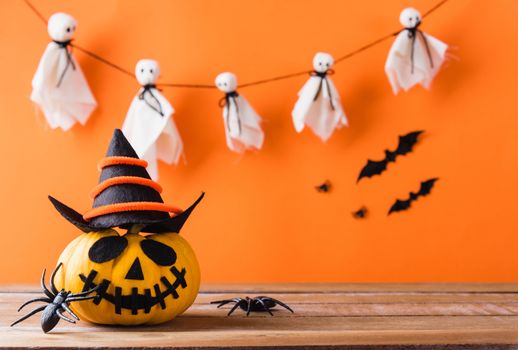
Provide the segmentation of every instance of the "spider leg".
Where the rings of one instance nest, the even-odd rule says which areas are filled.
[[[65,302],[61,304],[61,307],[66,311],[75,319],[79,321],[80,320],[78,316],[71,310]]]
[[[52,303],[53,300],[49,298],[35,298],[37,299],[33,299],[26,302],[19,307],[18,312],[27,305],[34,302],[41,302]]]
[[[55,297],[55,295],[50,291],[48,289],[45,284],[45,277],[46,269],[44,269],[42,274],[41,281],[41,286],[45,295],[52,299],[56,298]]]
[[[56,309],[55,314],[60,318],[70,323],[76,323],[76,321],[67,317],[62,314],[62,310],[60,309]]]
[[[60,262],[54,270],[51,275],[50,281],[50,285],[51,289],[54,294],[58,294],[59,292],[56,287],[55,284],[54,279],[55,281],[55,276],[57,272],[61,267],[62,266],[62,262]]]
[[[227,315],[228,316],[230,316],[240,305],[244,300],[242,299],[238,302],[237,302],[229,312]]]
[[[257,298],[254,300],[257,300],[272,317],[273,315],[273,314],[269,308],[264,302],[261,298]]]
[[[100,284],[95,287],[89,290],[83,292],[77,293],[72,293],[67,296],[71,297],[80,297],[85,296],[92,293],[96,291],[100,288],[101,284]]]
[[[236,303],[240,301],[242,299],[240,298],[232,298],[234,299],[229,299],[225,300],[215,301],[211,302],[211,304],[221,304],[217,306],[217,308],[221,308],[220,307],[229,303],[234,302]]]
[[[43,311],[46,307],[47,306],[42,306],[32,311],[26,315],[22,317],[13,323],[12,322],[11,327],[21,322],[39,312]]]
[[[66,297],[65,302],[80,301],[84,300],[97,299],[98,297],[96,294],[95,296],[91,296],[77,297],[67,298]]]
[[[253,300],[249,298],[247,301],[248,305],[247,306],[247,311],[246,316],[248,317],[250,313],[251,309],[252,301]]]
[[[269,297],[268,298],[277,304],[285,308],[291,312],[291,313],[295,313],[294,312],[288,305],[284,303],[279,300]]]

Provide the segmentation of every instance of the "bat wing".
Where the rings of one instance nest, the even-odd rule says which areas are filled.
[[[428,195],[431,191],[435,183],[438,179],[439,178],[432,178],[421,183],[421,186],[419,191],[417,194],[420,196],[424,196]]]
[[[397,148],[395,152],[395,154],[400,155],[404,155],[412,151],[414,145],[417,143],[419,135],[423,133],[422,129],[421,131],[414,131],[402,136],[399,136],[399,143]]]
[[[382,172],[386,170],[387,164],[388,163],[387,159],[385,159],[381,161],[376,161],[368,160],[367,163],[362,169],[358,177],[357,181],[360,181],[362,178],[367,177],[372,177],[372,176],[381,174]]]
[[[388,213],[388,215],[389,215],[394,212],[397,212],[407,210],[411,205],[412,200],[400,200],[398,199],[391,207]]]

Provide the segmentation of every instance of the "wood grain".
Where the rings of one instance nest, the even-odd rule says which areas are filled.
[[[37,316],[13,328],[8,325],[19,316],[16,309],[23,301],[34,297],[38,290],[35,286],[7,286],[0,288],[0,348],[50,348],[98,349],[113,347],[131,349],[170,348],[258,348],[271,347],[372,349],[437,349],[518,349],[518,284],[512,284],[408,284],[364,284],[304,284],[284,285],[218,285],[204,286],[195,303],[186,313],[171,322],[151,327],[110,327],[91,324],[82,321],[76,325],[61,323],[49,334],[42,334]],[[210,301],[229,297],[266,294],[285,301],[295,310],[295,315],[278,308],[274,317],[256,313],[247,318],[239,309],[230,317],[226,317],[229,308],[217,309]]]

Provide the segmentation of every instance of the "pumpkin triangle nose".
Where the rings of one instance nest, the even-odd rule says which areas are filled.
[[[138,257],[137,257],[132,264],[128,272],[125,277],[125,279],[138,280],[144,280],[144,278],[140,262]]]

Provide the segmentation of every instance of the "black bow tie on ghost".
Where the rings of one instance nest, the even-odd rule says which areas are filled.
[[[323,84],[325,83],[329,95],[329,99],[330,105],[333,111],[335,110],[332,93],[330,86],[330,84],[327,78],[328,75],[333,75],[335,70],[329,69],[324,72],[320,72],[314,71],[310,72],[311,77],[312,76],[319,77],[320,79],[319,85],[316,93],[313,99],[313,102],[317,100],[322,91]]]
[[[235,91],[230,91],[232,92],[227,92],[224,97],[220,99],[219,104],[221,108],[227,107],[227,113],[226,117],[227,129],[230,133],[230,127],[229,118],[230,114],[231,102],[232,101],[236,109],[238,128],[238,134],[241,135],[241,121],[239,115],[239,109],[238,104],[236,100],[239,96],[239,94]]]
[[[62,72],[59,79],[57,84],[56,87],[59,88],[61,84],[67,70],[69,70],[68,69],[70,65],[74,71],[76,69],[75,64],[73,60],[71,55],[71,51],[69,49],[72,40],[63,41],[59,41],[53,40],[53,42],[57,44],[60,48],[64,50],[66,54],[66,59],[67,59],[65,67]]]
[[[139,99],[144,101],[147,105],[158,113],[163,117],[164,115],[162,107],[157,97],[153,94],[152,89],[156,89],[158,90],[155,84],[147,84],[143,86],[143,90],[141,92],[138,96]],[[146,99],[147,95],[151,100]]]
[[[431,53],[429,46],[428,41],[424,33],[420,30],[417,28],[421,25],[421,21],[418,21],[414,27],[407,27],[402,30],[407,30],[408,38],[412,39],[411,46],[411,72],[413,75],[414,71],[414,54],[417,35],[418,33],[421,37],[425,46],[426,50],[429,60],[431,68],[434,68],[433,61]]]

